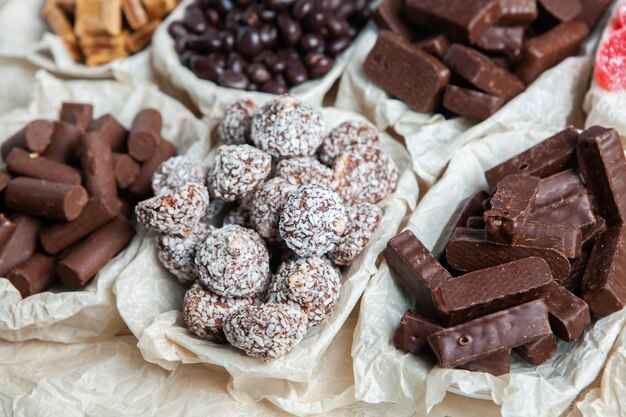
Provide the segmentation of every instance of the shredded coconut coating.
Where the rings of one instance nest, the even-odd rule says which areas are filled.
[[[237,225],[248,228],[253,228],[253,226],[250,219],[249,208],[245,206],[241,205],[230,210],[224,217],[223,222],[224,225]]]
[[[177,235],[162,234],[157,237],[158,256],[163,266],[171,272],[182,283],[189,282],[193,282],[195,279],[194,260],[197,246],[203,242],[214,228],[214,227],[208,224],[200,222],[193,229],[187,238]]]
[[[215,217],[220,214],[226,203],[222,200],[216,199],[212,199],[201,221],[206,223],[210,223],[213,219]]]
[[[256,104],[249,100],[238,100],[225,109],[223,118],[217,128],[217,136],[221,143],[229,145],[243,144],[250,141],[250,133],[253,115],[257,108]]]
[[[334,174],[333,187],[339,194],[346,205],[351,205],[362,202],[376,204],[393,191],[398,179],[398,170],[392,159],[380,149],[371,147],[354,148],[338,157],[333,168]]]
[[[186,237],[205,214],[209,203],[209,196],[207,188],[202,185],[195,183],[188,183],[188,184],[169,192],[138,203],[135,210],[138,222],[148,229],[167,234],[172,234],[176,233]]]
[[[321,115],[312,108],[293,96],[285,94],[277,97],[261,106],[253,118],[251,132],[251,139],[256,146],[277,158],[305,156],[312,156],[316,151],[322,142],[324,133],[324,125]]]
[[[259,234],[263,237],[273,242],[279,241],[280,237],[278,227],[282,206],[297,187],[290,184],[283,178],[277,177],[266,182],[254,192],[250,205],[250,218],[252,223]]]
[[[368,147],[380,147],[380,138],[376,129],[368,123],[356,121],[347,121],[332,129],[325,138],[319,150],[319,157],[322,162],[327,165],[332,166],[336,158],[345,152],[355,147],[367,146]]]
[[[198,247],[195,259],[196,273],[203,285],[218,295],[228,297],[244,297],[253,296],[267,287],[270,278],[269,271],[269,256],[265,243],[259,234],[252,230],[236,225],[228,225],[218,229],[213,230],[202,244]]]
[[[211,175],[209,179],[209,185],[212,196],[227,202],[231,202],[243,197],[249,193],[269,175],[271,170],[271,156],[264,152],[249,145],[223,145],[218,148],[214,167]]]
[[[346,228],[347,220],[344,207],[337,193],[327,188],[314,185],[305,185],[299,187],[284,204],[280,217],[279,228],[280,234],[288,247],[301,257],[316,256],[321,256],[335,248]]]
[[[360,254],[368,243],[383,217],[383,212],[381,208],[376,205],[367,203],[360,203],[347,208],[348,226],[335,250],[330,252],[328,256],[335,264],[345,266],[350,265],[358,254]]]
[[[284,304],[265,304],[258,306],[244,306],[228,318],[224,323],[224,330],[227,340],[234,346],[242,350],[249,356],[254,356],[269,360],[283,356],[302,340],[307,328],[307,318],[304,312],[295,306]]]
[[[152,188],[156,196],[173,190],[183,186],[190,182],[205,185],[207,173],[207,167],[203,162],[194,160],[186,156],[176,156],[167,160],[160,165],[158,169],[154,172],[152,180]]]
[[[223,344],[227,342],[226,338],[223,331],[223,322],[238,310],[252,303],[251,298],[229,298],[221,297],[204,288],[197,282],[186,292],[183,303],[183,317],[188,329],[201,339]]]
[[[314,184],[330,188],[332,183],[333,171],[315,159],[310,157],[299,157],[281,160],[277,165],[275,175],[283,178],[293,185],[301,185]]]
[[[275,303],[297,304],[307,315],[309,328],[318,324],[333,311],[336,304],[341,286],[340,276],[328,260],[317,257],[310,257],[284,262],[276,275],[270,289],[268,302]]]

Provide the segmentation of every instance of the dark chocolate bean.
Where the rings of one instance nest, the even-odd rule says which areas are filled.
[[[310,33],[301,37],[299,42],[299,46],[302,51],[306,53],[311,52],[323,52],[325,46],[324,41],[324,37],[319,33]]]
[[[313,0],[297,0],[293,8],[292,15],[296,20],[301,21],[305,19],[313,10],[315,1]]]
[[[296,45],[302,33],[300,25],[287,14],[283,13],[278,16],[277,21],[278,28],[282,36],[282,40],[286,45],[291,46]]]
[[[248,87],[249,83],[248,79],[245,74],[228,69],[223,71],[223,72],[218,79],[218,83],[223,87],[239,89],[245,89]]]
[[[287,81],[291,86],[300,84],[304,82],[308,79],[308,75],[307,70],[303,63],[299,60],[290,60],[287,64],[285,75]]]
[[[194,74],[200,78],[215,82],[216,82],[223,71],[223,68],[216,63],[215,60],[202,56],[196,56],[192,63],[191,68]]]
[[[248,68],[248,75],[250,79],[253,83],[259,84],[263,84],[271,79],[271,74],[263,64],[257,63],[253,63]]]
[[[235,45],[236,50],[243,55],[247,57],[252,57],[258,54],[262,51],[263,47],[259,33],[259,32],[256,28],[248,27],[240,28],[237,34]]]
[[[308,54],[305,58],[305,62],[309,71],[310,77],[313,79],[320,78],[324,76],[332,69],[334,62],[332,59],[322,54]]]
[[[187,29],[196,33],[201,33],[208,28],[208,23],[205,15],[200,7],[191,6],[186,9],[183,20],[183,23]]]
[[[336,39],[328,43],[326,47],[326,51],[329,56],[334,57],[338,55],[344,51],[350,46],[351,40],[348,36]]]

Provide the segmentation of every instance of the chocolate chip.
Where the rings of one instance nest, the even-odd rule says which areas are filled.
[[[310,54],[305,57],[305,62],[309,71],[310,78],[319,78],[324,76],[331,70],[334,63],[332,59],[322,54]]]
[[[302,83],[306,81],[308,77],[307,69],[299,59],[288,61],[286,69],[285,74],[287,80],[290,85],[297,85]]]
[[[300,38],[299,45],[301,50],[305,52],[322,52],[325,46],[324,41],[324,37],[319,33],[312,33],[304,35]]]
[[[349,37],[345,36],[346,37],[339,38],[328,43],[326,47],[326,52],[332,57],[334,57],[342,52],[350,46],[351,40]]]
[[[224,71],[214,60],[207,57],[199,56],[195,56],[191,61],[191,69],[194,73],[194,74],[200,78],[215,82],[217,81]]]
[[[197,33],[201,33],[208,28],[208,23],[206,19],[205,15],[201,9],[198,7],[191,6],[186,9],[184,17],[183,24],[190,30]]]
[[[238,52],[247,57],[252,57],[258,54],[262,51],[263,47],[261,41],[258,30],[252,27],[243,27],[239,29],[237,35],[236,44],[236,48]]]
[[[286,13],[281,13],[277,18],[277,23],[285,44],[290,46],[295,45],[298,41],[301,35],[301,29],[299,24],[294,20]]]
[[[241,89],[246,89],[249,84],[248,78],[244,74],[240,72],[236,72],[232,70],[224,70],[220,77],[218,79],[218,83],[222,86],[230,88]]]

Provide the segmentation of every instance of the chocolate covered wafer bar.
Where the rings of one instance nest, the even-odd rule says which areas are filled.
[[[414,43],[415,46],[432,55],[442,60],[446,52],[449,47],[450,43],[447,38],[443,35],[437,35],[433,36],[430,36],[419,41]]]
[[[573,341],[580,337],[590,322],[589,306],[582,300],[557,283],[553,282],[545,289],[542,296],[548,308],[551,327],[555,335],[568,342]]]
[[[517,57],[520,53],[524,40],[524,36],[525,28],[522,26],[492,26],[483,33],[477,41],[476,46],[487,52],[504,54],[513,58]]]
[[[404,0],[383,0],[373,15],[375,21],[381,30],[387,30],[397,34],[410,42],[418,36],[418,32],[416,29],[416,25],[409,21],[408,20],[404,11]]]
[[[55,261],[54,257],[41,253],[37,253],[12,270],[8,275],[7,278],[20,293],[23,298],[41,292],[45,289],[53,282],[56,277],[55,268]]]
[[[497,23],[509,25],[520,24],[526,25],[532,23],[538,17],[537,0],[500,0],[501,10],[501,16]]]
[[[10,219],[14,226],[14,230],[0,247],[0,276],[5,277],[14,268],[29,258],[35,253],[37,246],[38,235],[42,222],[37,218],[22,214],[16,214]]]
[[[80,171],[72,167],[47,158],[35,153],[30,153],[20,148],[14,148],[5,159],[5,163],[8,171],[15,176],[23,176],[68,184],[80,185],[82,180]]]
[[[514,349],[521,357],[533,365],[537,366],[543,364],[555,354],[557,349],[556,341],[553,335],[548,335],[534,342],[528,343]]]
[[[136,117],[129,135],[128,144],[128,150],[130,155],[138,161],[146,161],[151,157],[159,145],[161,141],[162,118],[160,113],[156,110],[152,109],[143,109]]]
[[[458,365],[457,368],[476,372],[484,372],[489,373],[495,376],[500,376],[510,372],[510,350],[504,350],[473,361],[471,361]]]
[[[513,238],[513,245],[531,246],[536,248],[553,249],[563,254],[569,258],[575,258],[581,255],[582,247],[582,234],[580,230],[572,227],[553,224],[547,224],[528,222],[522,225]]]
[[[46,120],[36,120],[29,123],[22,129],[4,142],[1,147],[1,151],[3,159],[7,157],[11,150],[15,147],[27,149],[30,151],[40,153],[44,152],[49,145],[54,131],[54,125],[50,122]]]
[[[498,110],[505,102],[504,98],[473,90],[452,85],[448,85],[444,91],[443,106],[447,109],[457,114],[468,117],[480,120],[486,119]]]

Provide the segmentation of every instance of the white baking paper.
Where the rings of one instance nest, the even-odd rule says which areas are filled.
[[[12,58],[0,58],[0,117],[4,114],[18,107],[25,106],[30,98],[30,94],[31,88],[37,68],[25,60]]]
[[[114,281],[136,255],[141,243],[141,236],[137,236],[126,249],[113,260],[84,288],[74,291],[67,291],[60,284],[45,292],[22,299],[18,291],[5,278],[0,278],[0,338],[8,340],[20,340],[39,339],[66,343],[111,337],[125,328],[116,310],[113,289]],[[130,127],[134,117],[142,108],[149,107],[159,109],[163,115],[164,122],[163,135],[184,151],[194,142],[205,143],[208,136],[208,128],[179,103],[159,92],[156,88],[109,81],[78,81],[64,82],[41,70],[36,75],[28,107],[16,109],[0,118],[0,138],[5,139],[20,129],[28,121],[38,118],[57,119],[62,101],[88,102],[93,104],[95,117],[109,112],[119,119],[126,127]]]

